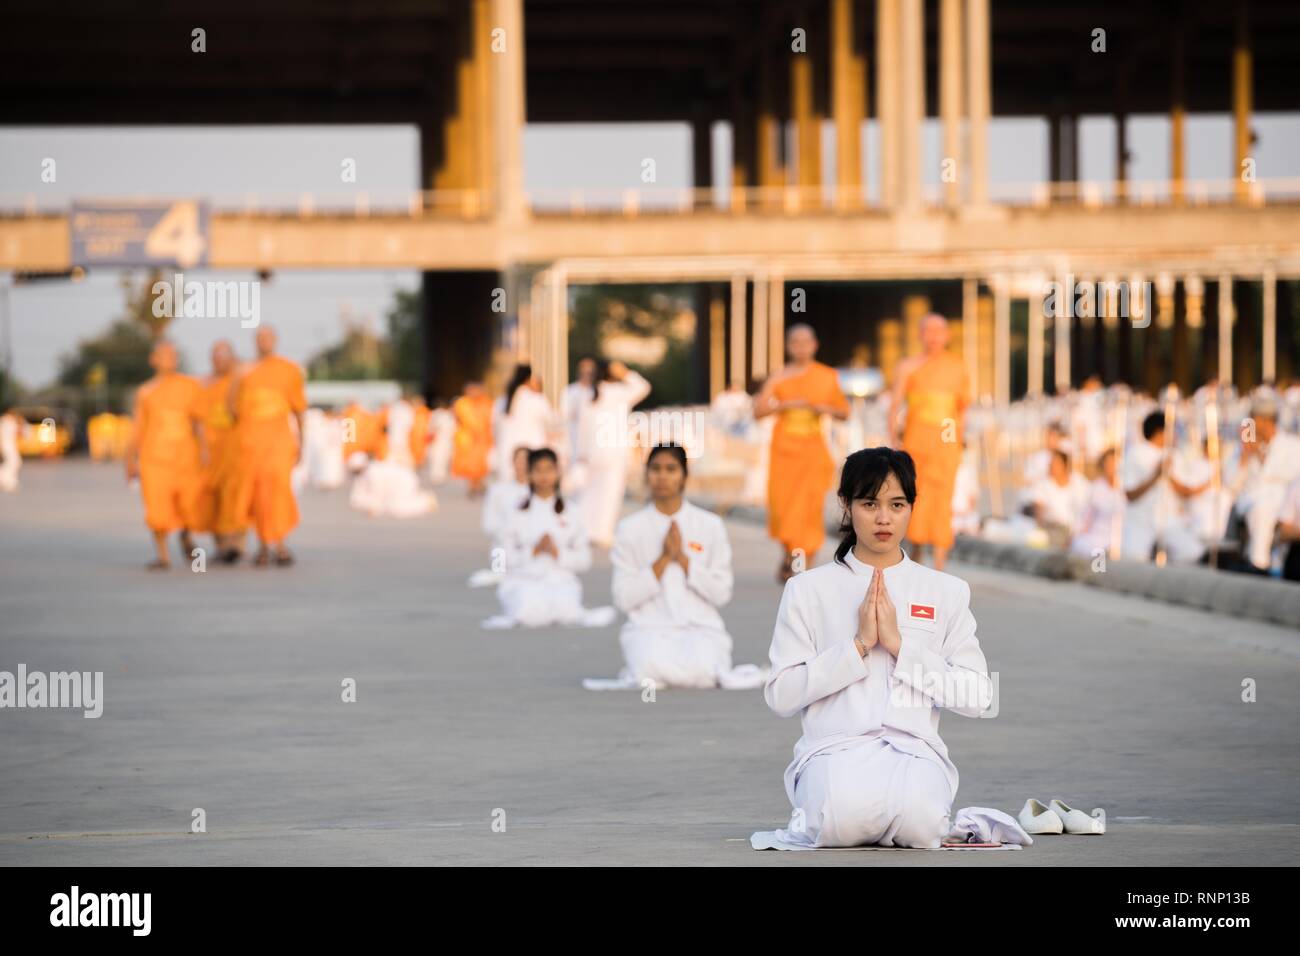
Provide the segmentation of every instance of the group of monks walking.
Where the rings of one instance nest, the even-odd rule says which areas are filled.
[[[778,415],[770,446],[768,477],[768,532],[782,546],[785,554],[776,576],[783,582],[812,564],[825,539],[825,501],[837,468],[821,431],[823,414],[841,421],[849,417],[849,405],[840,387],[835,369],[815,360],[818,342],[812,327],[802,323],[791,326],[786,335],[787,364],[767,380],[754,401],[755,418]],[[961,457],[965,410],[969,402],[969,384],[962,361],[947,350],[950,335],[944,317],[931,313],[921,323],[922,354],[902,361],[895,373],[889,416],[890,444],[908,452],[917,465],[917,492],[907,539],[919,550],[931,548],[933,566],[941,571],[954,539],[951,502]],[[900,432],[896,424],[906,405],[906,427]]]
[[[136,397],[133,432],[126,456],[127,480],[138,478],[147,522],[157,553],[148,568],[161,570],[171,567],[167,538],[177,532],[185,561],[195,557],[194,534],[212,533],[220,560],[229,564],[240,561],[249,529],[254,530],[260,544],[253,564],[285,566],[294,561],[285,541],[300,519],[290,476],[300,457],[303,415],[307,408],[303,371],[297,364],[276,354],[276,332],[264,326],[256,332],[256,360],[240,365],[230,343],[219,341],[212,349],[212,373],[204,382],[178,371],[179,357],[176,347],[165,339],[155,344],[149,358],[156,375],[140,387]]]

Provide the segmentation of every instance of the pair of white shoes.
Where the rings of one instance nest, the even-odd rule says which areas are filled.
[[[1106,816],[1103,808],[1095,808],[1090,815],[1069,806],[1054,797],[1047,806],[1031,797],[1019,813],[1019,824],[1030,835],[1073,834],[1105,834]]]

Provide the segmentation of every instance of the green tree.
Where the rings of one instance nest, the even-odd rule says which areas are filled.
[[[691,401],[691,379],[692,353],[696,345],[697,331],[694,313],[686,292],[689,287],[665,285],[619,285],[584,286],[575,290],[570,311],[569,376],[575,379],[577,360],[584,355],[622,359],[650,382],[652,391],[646,402],[649,407]],[[640,351],[658,355],[657,360],[638,361],[630,355]]]
[[[419,382],[421,378],[422,350],[422,297],[420,289],[407,290],[397,289],[393,304],[387,315],[390,374],[393,379],[408,384]]]
[[[105,331],[96,336],[81,340],[74,352],[62,355],[59,360],[58,383],[62,385],[106,387],[135,386],[153,375],[148,359],[153,343],[162,337],[173,318],[153,315],[153,284],[161,279],[161,273],[155,270],[145,276],[143,282],[137,285],[132,274],[124,272],[118,281],[123,297],[123,309]]]
[[[313,380],[375,380],[388,378],[391,362],[389,343],[360,324],[345,321],[344,336],[338,343],[317,353],[307,361],[308,377]]]

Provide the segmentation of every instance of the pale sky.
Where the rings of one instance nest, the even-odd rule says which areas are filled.
[[[373,205],[402,205],[418,183],[418,137],[414,126],[351,126],[347,127],[107,128],[0,128],[0,208],[20,207],[30,195],[42,207],[64,208],[73,200],[152,196],[209,198],[217,207],[245,202],[250,193],[281,204],[294,203],[303,192],[347,202],[356,190],[367,190]],[[643,159],[655,158],[657,185],[671,189],[691,186],[690,127],[686,124],[530,125],[524,133],[525,185],[539,205],[553,205],[575,189],[619,190],[639,187]],[[343,309],[381,325],[395,289],[417,287],[417,271],[303,271],[278,272],[261,287],[261,320],[279,328],[283,353],[300,362],[338,339]],[[115,271],[97,271],[79,283],[57,281],[20,285],[8,291],[13,372],[29,388],[53,379],[59,355],[107,326],[122,304]],[[994,119],[990,129],[990,177],[993,184],[1040,183],[1047,175],[1047,127],[1041,119]],[[1300,177],[1300,114],[1259,114],[1252,120],[1259,137],[1256,154],[1259,178]],[[1227,114],[1188,118],[1188,178],[1229,179],[1231,122]],[[1158,180],[1168,177],[1168,121],[1155,116],[1130,119],[1131,179]],[[212,320],[179,318],[171,329],[191,371],[204,372],[211,341],[228,336],[247,355],[251,331]],[[1083,121],[1080,158],[1084,180],[1107,180],[1113,174],[1114,124],[1108,117],[1092,117]],[[940,126],[932,119],[923,130],[927,182],[938,182]],[[725,183],[730,151],[729,128],[719,123],[713,130],[715,181]],[[877,191],[877,128],[873,121],[864,127],[870,195]],[[186,279],[247,279],[249,274],[187,271]],[[340,167],[344,159],[356,160],[357,185],[341,184]],[[45,158],[56,159],[57,181],[43,184],[39,175]],[[834,154],[827,124],[824,179],[830,181]]]

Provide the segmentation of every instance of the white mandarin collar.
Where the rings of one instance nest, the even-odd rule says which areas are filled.
[[[858,559],[851,548],[845,556],[845,561],[853,573],[858,575],[869,576],[875,571],[874,567]],[[893,565],[882,569],[887,580],[892,580],[914,563],[908,556],[905,550],[902,550],[902,560]]]
[[[651,501],[647,506],[647,510],[654,515],[657,520],[665,524],[675,521],[679,521],[685,517],[690,506],[687,500],[683,498],[681,504],[676,512],[671,514],[667,514],[661,511]]]

